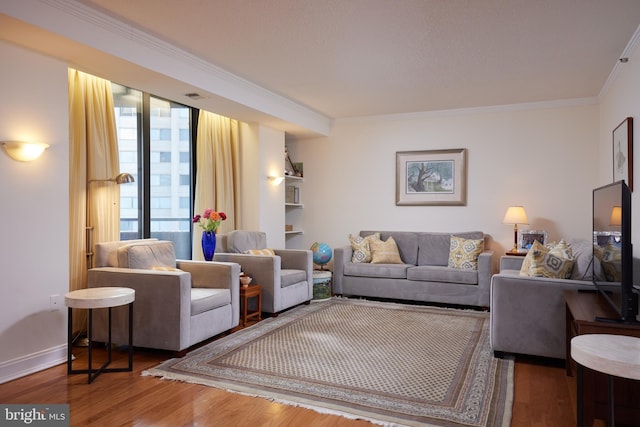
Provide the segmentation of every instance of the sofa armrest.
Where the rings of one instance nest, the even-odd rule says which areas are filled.
[[[491,344],[494,351],[565,359],[565,303],[563,290],[595,289],[591,282],[566,279],[557,279],[538,277],[520,276],[516,272],[495,274],[491,282],[491,311],[490,316]]]
[[[500,257],[500,272],[507,270],[520,270],[523,263],[525,257],[508,255],[504,255]]]
[[[494,250],[487,250],[478,255],[478,277],[479,297],[478,306],[483,307],[488,307],[490,303],[490,292],[491,278],[493,274],[493,260]]]
[[[353,251],[352,247],[349,245],[334,249],[334,266],[333,285],[333,289],[334,293],[339,294],[343,294],[343,285],[342,281],[344,276],[344,267],[346,263],[351,262]]]
[[[177,260],[177,268],[190,273],[193,287],[208,288],[220,288],[233,290],[233,288],[239,286],[240,265],[236,263],[226,262],[214,262],[191,260]]]

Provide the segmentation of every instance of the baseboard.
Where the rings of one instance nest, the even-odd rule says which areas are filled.
[[[61,364],[67,362],[67,344],[61,344],[61,345],[47,349],[4,362],[0,363],[0,384]]]

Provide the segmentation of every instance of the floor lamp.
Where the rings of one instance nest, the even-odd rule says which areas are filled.
[[[131,183],[135,182],[133,175],[126,173],[120,173],[115,178],[107,179],[99,179],[89,180],[87,183],[86,215],[86,247],[87,269],[92,269],[93,244],[92,239],[93,227],[90,220],[90,193],[91,183],[96,182],[113,182],[118,185],[126,183]]]

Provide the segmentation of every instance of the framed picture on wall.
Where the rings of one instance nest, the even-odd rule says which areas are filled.
[[[445,150],[411,151],[396,153],[396,205],[466,205],[466,149],[451,149]]]
[[[613,182],[624,180],[632,192],[633,190],[633,118],[628,116],[620,125],[614,129],[613,134]]]

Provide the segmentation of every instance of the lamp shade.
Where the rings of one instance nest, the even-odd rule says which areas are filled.
[[[510,206],[507,210],[503,220],[503,224],[528,224],[527,216],[523,206]]]
[[[621,226],[622,217],[622,211],[620,206],[614,206],[612,209],[610,220],[610,226]]]
[[[28,162],[32,161],[38,158],[49,146],[48,144],[37,142],[15,141],[6,141],[1,144],[10,157],[17,161]]]

